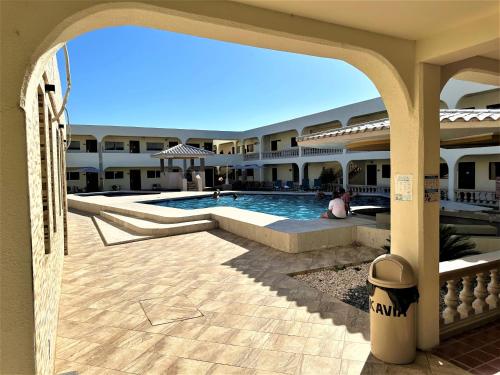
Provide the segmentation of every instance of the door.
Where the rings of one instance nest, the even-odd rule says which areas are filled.
[[[132,153],[140,153],[140,142],[138,141],[129,141],[129,152]]]
[[[367,180],[366,184],[368,185],[372,185],[376,186],[377,184],[377,165],[371,164],[372,165],[367,165]]]
[[[130,189],[133,190],[141,190],[141,175],[140,170],[130,170]]]
[[[86,192],[94,192],[98,191],[98,173],[94,172],[86,172]]]
[[[87,141],[86,139],[86,152],[93,153],[97,152],[97,140],[92,140],[88,139]]]
[[[205,186],[209,187],[213,187],[214,185],[214,172],[213,168],[206,168],[205,171]]]
[[[458,162],[458,189],[475,189],[475,162]]]
[[[277,151],[278,148],[277,143],[278,145],[278,140],[272,140],[271,143],[271,151]]]
[[[292,164],[293,177],[293,181],[296,183],[299,183],[299,169],[297,165],[296,164]]]
[[[277,181],[277,168],[272,168],[272,180],[273,182]]]

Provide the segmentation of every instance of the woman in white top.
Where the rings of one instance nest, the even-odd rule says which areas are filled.
[[[329,203],[328,210],[320,216],[322,217],[320,218],[339,219],[343,219],[347,217],[346,213],[344,200],[340,199],[340,196],[338,192],[334,192],[333,194],[333,198]]]

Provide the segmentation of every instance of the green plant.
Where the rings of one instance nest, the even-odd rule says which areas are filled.
[[[475,244],[470,241],[470,237],[465,235],[457,234],[456,230],[453,226],[441,224],[439,232],[439,258],[440,262],[452,260],[464,257],[470,255],[478,254],[480,252],[475,250]],[[390,242],[390,238],[387,239],[387,244],[381,247],[389,253],[390,253],[391,246]]]
[[[323,168],[319,177],[321,185],[325,185],[331,183],[335,183],[339,177],[339,173],[332,168]]]

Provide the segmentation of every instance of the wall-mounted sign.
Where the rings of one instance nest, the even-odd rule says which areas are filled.
[[[427,202],[435,202],[440,200],[440,180],[438,175],[425,175],[424,178],[424,201]]]
[[[396,175],[395,182],[395,200],[402,201],[412,201],[412,193],[413,175]]]

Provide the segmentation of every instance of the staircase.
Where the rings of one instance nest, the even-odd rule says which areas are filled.
[[[197,187],[195,182],[191,181],[188,181],[187,184],[187,191],[198,191]]]
[[[169,223],[162,223],[152,220],[125,215],[107,211],[101,211],[99,215],[93,217],[93,220],[106,246],[114,245],[154,238],[159,237],[171,236],[189,233],[204,231],[213,229],[217,227],[217,222],[210,220],[202,220],[184,221]]]

